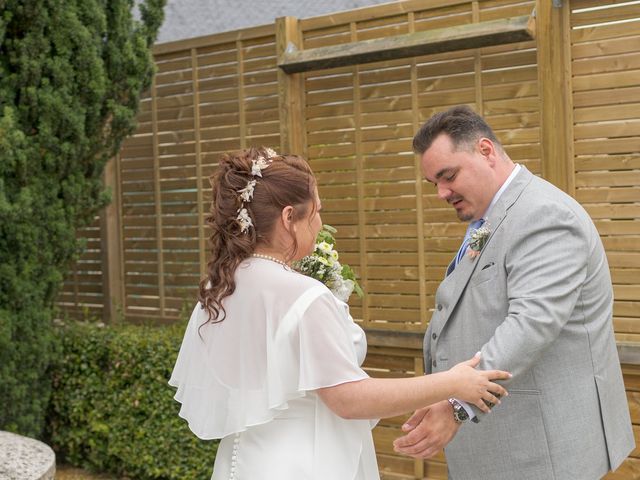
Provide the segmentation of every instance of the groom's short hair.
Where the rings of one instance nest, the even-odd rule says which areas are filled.
[[[435,114],[418,130],[413,139],[413,151],[417,154],[422,155],[431,145],[436,138],[442,133],[446,134],[450,137],[453,144],[456,149],[465,148],[470,148],[478,138],[485,137],[491,140],[499,149],[503,148],[491,128],[482,117],[475,112],[467,105],[460,105]]]

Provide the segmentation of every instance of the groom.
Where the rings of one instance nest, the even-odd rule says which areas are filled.
[[[568,195],[510,160],[488,124],[468,107],[459,106],[435,115],[418,131],[413,141],[414,151],[421,156],[423,176],[436,187],[439,196],[455,209],[459,219],[473,224],[437,292],[434,311],[424,341],[426,373],[442,371],[482,351],[481,369],[505,369],[514,375],[506,384],[509,394],[489,415],[454,399],[417,411],[402,428],[407,434],[394,442],[396,451],[421,458],[431,457],[445,446],[450,480],[504,479],[535,480],[597,479],[617,468],[634,447],[634,439],[612,325],[612,287],[606,256],[596,228],[585,210]]]

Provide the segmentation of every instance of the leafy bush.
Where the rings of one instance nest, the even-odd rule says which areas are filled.
[[[62,343],[62,355],[53,372],[54,387],[49,420],[50,443],[62,459],[76,466],[127,476],[137,480],[156,479],[210,479],[218,442],[201,441],[190,432],[185,421],[178,417],[179,404],[173,398],[175,390],[167,384],[180,347],[184,326],[158,327],[125,326],[101,327],[93,324],[72,323],[57,329]]]
[[[105,163],[119,148],[124,138],[132,132],[141,93],[152,83],[153,63],[150,48],[162,21],[162,9],[166,0],[141,0],[140,4],[141,20],[136,22],[132,15],[134,0],[0,0],[0,406],[0,428],[34,436],[41,433],[50,387],[46,370],[56,350],[51,331],[52,305],[68,268],[81,249],[75,230],[87,225],[108,201],[101,179]]]

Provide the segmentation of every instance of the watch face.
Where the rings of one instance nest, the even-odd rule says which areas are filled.
[[[455,405],[454,410],[454,415],[459,422],[467,421],[469,417],[467,412],[466,411],[462,406],[458,404],[459,405]]]
[[[449,399],[449,403],[450,403],[453,409],[453,415],[455,420],[459,423],[461,423],[469,419],[469,415],[462,405],[456,400],[452,398],[453,399]]]

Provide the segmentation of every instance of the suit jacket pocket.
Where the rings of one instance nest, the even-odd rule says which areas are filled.
[[[492,262],[488,261],[483,261],[483,263],[477,266],[472,277],[470,281],[471,286],[476,286],[484,283],[492,279],[496,276],[498,269],[496,264]]]
[[[479,424],[461,428],[453,440],[445,449],[450,478],[465,480],[511,480],[515,479],[530,480],[550,480],[558,477],[554,476],[548,444],[549,445],[542,411],[540,390],[516,389],[522,395],[512,395],[513,389],[509,389],[510,397],[496,407],[496,411],[484,417]],[[567,476],[560,480],[567,480]]]
[[[518,395],[539,395],[541,394],[540,390],[530,389],[512,389],[508,388],[509,395],[513,394]]]

